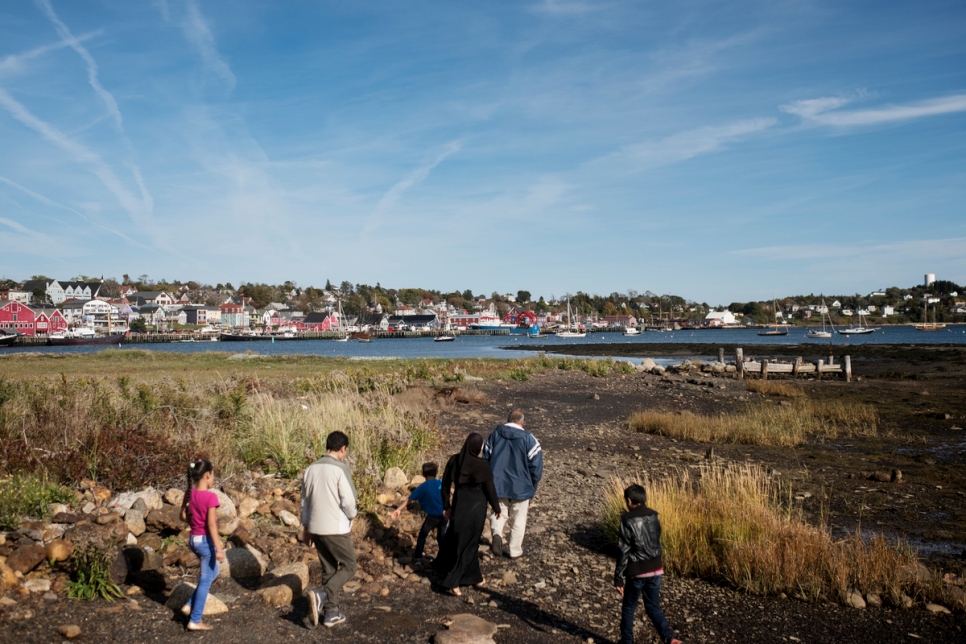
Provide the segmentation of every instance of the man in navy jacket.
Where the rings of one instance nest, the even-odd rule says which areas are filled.
[[[543,471],[543,458],[540,444],[530,432],[524,429],[524,414],[520,409],[511,411],[507,423],[499,426],[491,433],[484,444],[483,457],[489,460],[501,510],[500,516],[491,515],[492,551],[496,556],[505,555],[514,560],[524,554],[522,548],[530,498],[534,496]],[[503,530],[508,519],[510,524],[508,547],[504,552]]]

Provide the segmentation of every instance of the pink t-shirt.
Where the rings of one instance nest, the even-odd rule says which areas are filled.
[[[192,489],[187,514],[192,536],[201,536],[207,534],[207,518],[209,509],[220,505],[217,495],[213,492],[209,490],[200,490]]]

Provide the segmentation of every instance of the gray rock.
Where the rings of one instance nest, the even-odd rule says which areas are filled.
[[[127,528],[131,534],[137,537],[144,533],[146,529],[144,518],[141,512],[132,508],[125,513],[124,522]]]
[[[850,590],[847,594],[845,602],[848,606],[859,609],[866,609],[866,603],[861,594],[855,590]]]
[[[262,554],[252,547],[243,548],[233,548],[226,551],[226,562],[220,562],[220,572],[219,576],[237,579],[243,579],[263,576],[267,568],[267,563]]]
[[[459,614],[453,616],[451,621],[447,625],[447,630],[438,632],[434,637],[434,644],[494,644],[493,636],[497,633],[498,629],[497,625],[470,614]]]
[[[291,597],[301,597],[308,588],[309,580],[309,572],[308,567],[305,563],[297,562],[292,564],[276,567],[266,576],[261,585],[262,589],[266,589],[278,586],[287,586],[290,590],[288,602],[291,602]]]
[[[926,610],[934,614],[951,614],[951,611],[946,607],[939,604],[932,603],[927,603],[925,606]]]
[[[20,572],[22,575],[28,573],[46,559],[46,549],[40,545],[28,545],[17,548],[7,559],[6,566],[15,572]]]
[[[184,495],[184,491],[176,488],[170,488],[163,494],[163,500],[167,503],[174,506],[180,507],[183,501]]]
[[[196,587],[196,585],[187,582],[183,582],[174,589],[165,604],[167,608],[179,612],[191,597]],[[228,611],[227,605],[213,594],[209,593],[205,605],[203,616],[209,616],[221,614]]]
[[[387,470],[383,480],[385,487],[392,489],[396,489],[406,487],[409,482],[409,478],[402,469],[396,467],[392,467]]]

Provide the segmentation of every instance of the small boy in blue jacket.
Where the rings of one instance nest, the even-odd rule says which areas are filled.
[[[443,506],[441,492],[441,481],[437,479],[438,469],[437,463],[423,463],[422,474],[426,481],[417,487],[409,496],[407,500],[401,503],[391,516],[393,521],[397,520],[402,510],[412,501],[416,501],[426,516],[418,535],[413,558],[414,563],[420,563],[428,535],[436,528],[436,542],[440,544],[447,528],[448,521],[443,515]]]

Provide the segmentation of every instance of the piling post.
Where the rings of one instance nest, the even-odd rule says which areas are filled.
[[[821,380],[822,376],[822,372],[825,362],[824,360],[820,359],[819,361],[818,359],[816,374],[817,372],[817,379]]]
[[[797,357],[795,361],[792,366],[792,374],[793,376],[797,376],[799,371],[799,366],[801,363],[801,357]]]
[[[846,382],[851,382],[852,378],[852,373],[850,356],[846,355],[844,358],[844,370],[845,374]]]
[[[724,348],[719,348],[718,351],[718,360],[719,364],[724,364]]]
[[[761,376],[762,380],[767,380],[768,374],[768,360],[763,358],[761,365]]]
[[[744,371],[743,348],[736,348],[736,369],[739,381],[744,378]]]

